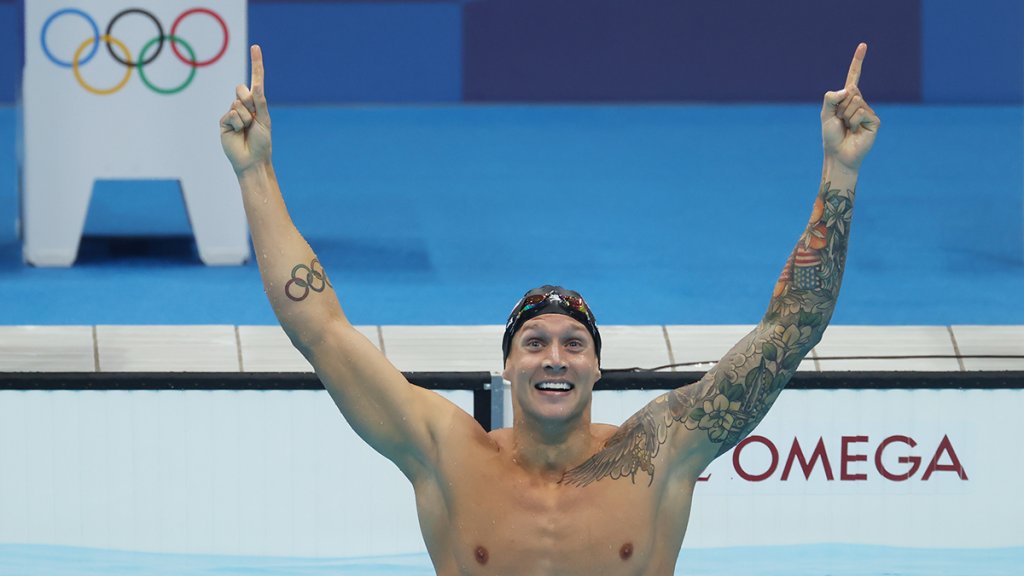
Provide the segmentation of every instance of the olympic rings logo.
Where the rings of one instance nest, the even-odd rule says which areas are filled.
[[[313,258],[310,267],[303,264],[299,264],[294,267],[291,273],[291,278],[285,285],[285,292],[288,298],[294,301],[302,301],[309,295],[311,291],[319,293],[323,291],[326,287],[333,287],[326,275],[318,259]],[[293,290],[293,286],[303,291]]]
[[[120,11],[111,19],[102,35],[95,21],[88,13],[76,8],[65,8],[55,12],[46,19],[41,31],[40,38],[43,52],[50,61],[63,68],[71,68],[79,85],[89,92],[98,95],[110,95],[122,89],[130,79],[133,69],[137,69],[140,78],[144,85],[154,92],[166,95],[174,94],[182,91],[193,81],[197,68],[211,65],[221,59],[228,47],[229,35],[227,24],[219,14],[207,8],[194,8],[184,11],[174,20],[169,35],[165,34],[161,22],[149,11],[139,8],[130,8]],[[213,57],[201,61],[196,59],[192,46],[177,34],[178,27],[186,18],[198,14],[204,14],[213,18],[223,31],[223,41],[219,50]],[[55,20],[65,16],[76,16],[86,20],[94,34],[79,44],[70,61],[58,59],[51,51],[47,42],[47,32]],[[191,68],[188,76],[180,85],[168,88],[155,85],[145,74],[144,69],[160,55],[167,40],[171,46],[171,50],[176,58]],[[130,49],[113,34],[114,26],[118,20],[130,14],[140,14],[152,21],[156,28],[157,35],[144,44],[139,52],[137,60],[132,60]],[[107,50],[111,57],[126,68],[124,75],[116,84],[107,88],[98,88],[89,84],[82,76],[81,68],[94,58],[101,42],[106,44]],[[187,57],[179,50],[179,46],[189,53]],[[120,53],[115,52],[115,46]]]

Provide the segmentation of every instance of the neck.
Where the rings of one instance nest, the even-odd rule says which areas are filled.
[[[516,417],[514,421],[512,457],[519,466],[528,472],[559,480],[564,472],[581,463],[592,455],[594,439],[592,434],[588,412],[577,420],[555,424],[534,422],[527,418]]]

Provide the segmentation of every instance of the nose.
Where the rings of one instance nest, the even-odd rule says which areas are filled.
[[[543,366],[546,371],[553,372],[560,372],[565,370],[568,367],[562,357],[558,346],[550,346],[548,353],[545,357]]]

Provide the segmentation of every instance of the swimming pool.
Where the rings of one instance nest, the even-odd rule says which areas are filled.
[[[690,576],[715,576],[725,574],[740,574],[751,576],[1017,576],[1024,561],[1024,547],[984,549],[905,548],[838,544],[818,545],[683,549],[675,574]],[[348,576],[392,575],[399,576],[434,575],[427,553],[355,558],[311,558],[160,554],[83,548],[0,544],[0,575],[91,576],[129,574],[141,576],[202,575],[232,576],[253,575],[276,576],[344,574]]]

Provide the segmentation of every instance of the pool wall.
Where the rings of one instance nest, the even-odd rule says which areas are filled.
[[[291,556],[357,556],[419,552],[423,549],[410,485],[395,467],[367,447],[341,418],[325,391],[5,391],[0,394],[0,542],[178,553]],[[746,443],[714,462],[698,486],[687,538],[687,547],[750,546],[837,542],[908,547],[1003,547],[1024,545],[1024,533],[1017,529],[1024,507],[1012,480],[1020,474],[1020,453],[1007,440],[1021,435],[1022,390],[789,390]],[[596,391],[593,420],[619,423],[657,395],[658,391]],[[474,409],[469,391],[445,394],[467,411]]]

